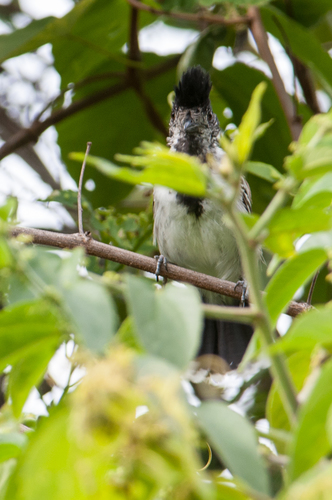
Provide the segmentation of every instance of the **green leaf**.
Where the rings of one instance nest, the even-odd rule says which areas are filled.
[[[247,110],[244,115],[238,128],[238,132],[235,137],[231,147],[232,150],[235,150],[235,157],[237,162],[241,165],[247,160],[253,147],[253,142],[254,144],[256,130],[261,120],[261,102],[263,95],[266,90],[267,86],[265,82],[261,82],[255,89],[253,93]]]
[[[34,344],[30,349],[26,349],[24,356],[15,363],[11,370],[9,375],[8,392],[12,402],[13,414],[17,419],[20,415],[23,407],[33,387],[38,385],[41,381],[47,369],[48,364],[55,352],[59,344],[58,339],[56,338],[47,338],[42,340],[36,345]]]
[[[25,28],[19,29],[9,34],[0,35],[0,63],[7,59],[14,57],[26,52],[34,51],[42,44],[40,34],[44,32],[45,28],[50,25],[55,18],[51,17],[46,17],[46,18],[31,21]]]
[[[320,376],[308,398],[300,408],[298,419],[298,424],[295,430],[290,450],[290,459],[289,472],[290,480],[293,481],[306,471],[312,467],[323,457],[330,451],[331,447],[327,437],[326,424],[327,414],[331,405],[332,395],[332,361],[330,360],[322,366]]]
[[[292,422],[290,422],[280,395],[276,381],[274,381],[269,393],[266,408],[266,416],[269,422],[270,426],[276,429],[291,430],[292,428]],[[311,353],[307,351],[300,351],[294,353],[286,360],[287,368],[291,376],[291,378],[297,392],[301,390],[306,379],[311,369]],[[285,448],[280,452],[285,454]],[[290,334],[288,333],[282,338],[285,338]]]
[[[285,157],[288,153],[288,147],[291,141],[290,131],[278,98],[276,94],[270,79],[260,71],[241,63],[236,63],[222,71],[212,70],[211,73],[214,88],[226,104],[233,112],[232,122],[238,126],[247,108],[250,97],[256,86],[262,81],[266,82],[267,88],[261,102],[262,122],[268,122],[273,116],[274,122],[265,133],[263,138],[259,139],[255,143],[253,151],[251,155],[251,160],[270,164],[273,158],[273,166],[279,170],[281,170]],[[271,185],[254,176],[249,175],[248,179],[251,187],[253,202],[253,212],[260,213],[265,209],[267,204],[275,193]]]
[[[0,463],[5,461],[11,458],[15,458],[19,456],[25,447],[27,443],[27,436],[21,433],[17,432],[10,432],[6,433],[0,433]]]
[[[103,352],[116,332],[118,324],[118,319],[116,309],[111,296],[103,286],[92,281],[84,280],[80,280],[62,291],[65,307],[85,344],[89,349],[95,352]]]
[[[279,316],[286,308],[288,304],[292,299],[295,293],[300,287],[308,282],[318,268],[323,265],[327,258],[326,251],[319,249],[315,249],[295,255],[279,267],[269,282],[265,290],[265,300],[273,325],[275,325]]]
[[[185,368],[194,357],[198,350],[202,326],[202,314],[199,295],[196,289],[191,287],[178,288],[171,284],[167,285],[161,290],[156,290],[154,284],[149,281],[128,275],[127,280],[127,291],[128,303],[140,341],[148,353],[165,359],[180,368]]]
[[[25,272],[31,281],[30,287],[35,297],[47,293],[55,297],[62,310],[88,348],[96,352],[102,352],[117,330],[118,322],[116,309],[111,296],[104,285],[90,279],[85,279],[80,277],[77,269],[84,257],[84,252],[81,247],[69,252],[64,252],[62,257],[42,248],[35,248],[26,264]],[[20,293],[22,287],[18,284],[17,300],[21,300]]]
[[[6,238],[0,236],[0,269],[6,267],[10,266],[12,265],[14,260]]]
[[[9,221],[10,222],[16,215],[17,210],[18,206],[18,202],[17,198],[13,197],[8,197],[5,204],[0,207],[0,218],[5,221]]]
[[[274,183],[279,180],[283,179],[282,174],[275,168],[271,165],[261,162],[247,161],[244,165],[244,171],[266,180],[269,182]]]
[[[303,183],[300,189],[294,198],[292,206],[296,209],[303,207],[327,207],[331,204],[332,196],[332,172],[328,172],[317,180],[318,179],[310,179],[310,181]],[[331,152],[332,154],[332,147]]]
[[[8,364],[14,364],[20,359],[25,356],[26,352],[34,346],[38,349],[41,341],[48,339],[60,343],[63,338],[59,320],[49,302],[41,300],[36,300],[29,302],[15,305],[7,307],[0,312],[0,343],[1,347],[0,354],[0,370],[4,369]]]
[[[330,213],[325,212],[318,208],[294,209],[286,207],[277,212],[272,219],[268,227],[269,233],[264,242],[265,246],[282,257],[288,257],[294,254],[295,240],[298,237],[308,233],[330,229],[332,221]]]
[[[92,153],[97,156],[112,160],[116,153],[129,153],[143,140],[155,140],[164,141],[164,137],[156,131],[146,115],[139,98],[133,89],[124,89],[111,98],[88,108],[68,118],[57,125],[57,130],[59,134],[59,144],[64,161],[71,176],[78,182],[81,165],[75,161],[68,160],[68,154],[73,151],[81,151],[85,148],[85,144],[88,140],[92,142]],[[97,170],[88,166],[85,175],[85,180],[92,179],[97,187],[91,192],[83,188],[83,194],[96,207],[114,205],[124,198],[132,189],[132,185],[119,182],[105,176]],[[167,101],[167,96],[174,86],[175,66],[154,78],[146,81],[144,87],[146,93],[157,108],[161,117],[168,121],[170,111]],[[75,91],[74,101],[81,99],[98,91],[118,83],[119,79],[100,82],[92,86]],[[152,54],[143,54],[143,64],[148,69],[166,62],[168,58],[163,58]],[[108,60],[95,70],[98,75],[112,71],[125,71],[124,67],[112,63]],[[67,64],[67,70],[71,66]]]
[[[289,50],[313,71],[327,92],[332,96],[332,61],[328,53],[322,47],[314,35],[288,16],[285,15],[275,8],[271,6],[270,7],[261,9],[262,20],[266,29],[273,35],[278,38],[283,45],[286,45],[286,49]]]
[[[329,500],[332,489],[332,466],[330,461],[328,460],[324,463],[319,463],[302,475],[293,483],[289,486],[282,497],[282,500],[319,500],[317,499],[325,500]]]
[[[285,336],[278,340],[270,349],[275,352],[277,351],[290,352],[300,350],[308,350],[312,351],[316,346],[321,346],[331,351],[332,347],[331,325],[332,323],[332,309],[329,305],[324,308],[317,308],[319,309],[309,311],[295,319],[291,327]]]
[[[224,483],[220,483],[218,482],[215,486],[217,493],[217,499],[220,500],[250,500],[250,497],[245,493],[241,491],[238,487],[234,488],[234,484],[232,481],[230,484]]]
[[[5,498],[7,500],[17,499],[34,500],[39,499],[58,500],[62,498],[79,500],[83,500],[87,498],[82,490],[82,484],[79,484],[75,467],[75,457],[77,460],[77,451],[73,451],[74,446],[70,444],[68,427],[69,415],[68,409],[63,407],[56,407],[50,417],[42,419],[38,427],[38,431],[32,435],[27,451],[22,455],[18,466],[10,479]],[[36,481],[36,469],[40,478]]]
[[[214,401],[204,402],[196,410],[199,423],[206,434],[211,445],[229,469],[233,475],[237,476],[242,479],[252,488],[262,493],[268,494],[269,490],[267,473],[262,460],[258,452],[258,443],[254,429],[250,423],[244,418],[227,407],[225,403]]]
[[[183,153],[174,152],[163,146],[156,144],[145,144],[142,152],[142,156],[132,156],[117,155],[120,160],[130,162],[134,165],[147,167],[139,171],[123,167],[118,167],[109,161],[99,158],[91,156],[87,157],[87,164],[94,166],[102,173],[114,179],[133,184],[150,183],[169,187],[179,192],[198,197],[205,195],[206,189],[206,178],[202,170],[201,164],[197,158]],[[69,156],[74,160],[81,161],[84,157],[83,153],[73,153]]]
[[[124,21],[129,15],[129,5],[120,0],[83,0],[76,4],[72,10],[57,23],[57,36],[53,36],[52,45],[55,60],[54,64],[61,77],[62,88],[66,88],[69,83],[76,82],[97,73],[96,68],[105,61],[111,62],[113,60],[125,63],[125,55],[120,51],[127,40],[127,27]]]
[[[312,0],[293,0],[291,5],[292,9],[291,13],[291,17],[303,25],[307,27],[311,26],[317,23],[317,21],[329,11],[331,10],[331,4],[330,0],[321,0],[313,2]],[[282,0],[277,2],[277,6],[281,9],[285,10],[287,15],[287,7]]]

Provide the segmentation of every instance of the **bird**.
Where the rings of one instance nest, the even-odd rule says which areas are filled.
[[[237,282],[243,278],[240,257],[235,238],[231,230],[225,224],[223,219],[224,213],[222,207],[216,202],[209,199],[185,195],[163,186],[155,186],[153,203],[154,219],[154,241],[158,245],[161,258],[170,263],[225,280]],[[215,162],[220,162],[224,154],[219,141],[221,132],[218,119],[211,106],[210,93],[212,86],[210,75],[200,66],[194,66],[185,71],[174,90],[175,94],[170,118],[167,144],[171,150],[197,157],[203,164],[209,158],[213,158]],[[205,318],[200,349],[196,356],[209,355],[217,355],[228,363],[230,369],[234,369],[239,365],[253,332],[252,326],[241,323]],[[241,177],[241,188],[236,204],[237,209],[243,213],[251,213],[251,194],[249,185],[245,179]],[[203,302],[230,306],[230,300],[218,294],[201,290]]]

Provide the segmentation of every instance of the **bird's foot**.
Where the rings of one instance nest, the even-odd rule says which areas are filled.
[[[156,281],[158,282],[159,280],[160,272],[163,265],[165,269],[167,272],[167,259],[162,255],[157,255],[153,257],[157,260],[156,272],[155,270]],[[164,282],[166,283],[166,278],[164,278]]]
[[[242,287],[242,291],[241,295],[240,304],[241,307],[245,307],[249,300],[249,286],[246,280],[239,280],[236,284],[234,288],[235,291],[240,285]]]

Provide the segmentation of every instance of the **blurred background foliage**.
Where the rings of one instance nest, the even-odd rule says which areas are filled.
[[[298,298],[307,296],[308,280],[314,270],[331,257],[331,116],[326,121],[318,114],[329,110],[332,97],[332,11],[330,0],[169,0],[140,3],[123,0],[82,0],[71,2],[66,16],[35,19],[18,0],[1,3],[0,78],[1,193],[4,205],[0,208],[0,357],[2,410],[0,416],[0,500],[69,499],[223,499],[311,499],[331,497],[331,348],[331,309],[329,304],[293,322],[289,341],[281,341],[278,348],[287,355],[287,365],[302,404],[297,424],[289,421],[276,381],[271,384],[266,357],[253,369],[226,378],[226,388],[216,374],[186,372],[199,343],[202,314],[198,293],[189,287],[178,289],[171,285],[157,293],[151,281],[123,273],[120,265],[85,255],[80,251],[51,251],[27,245],[29,239],[7,240],[8,225],[27,219],[27,200],[57,218],[37,217],[31,224],[75,233],[77,202],[76,186],[81,166],[68,154],[85,150],[86,141],[92,141],[92,154],[116,163],[115,154],[129,154],[143,141],[158,141],[165,145],[170,111],[168,96],[184,70],[198,63],[210,72],[213,84],[211,100],[225,135],[230,137],[239,125],[255,88],[263,80],[267,87],[261,102],[262,122],[274,121],[255,143],[247,170],[253,197],[253,217],[245,221],[252,226],[275,194],[276,171],[297,179],[294,200],[269,222],[265,249],[271,275],[283,259],[287,259],[267,286],[267,302],[272,319],[279,316],[298,288]],[[83,192],[84,226],[99,241],[153,256],[151,187],[122,183],[88,165]],[[247,15],[252,6],[258,7],[274,58],[290,99],[290,112],[299,127],[309,123],[297,146],[291,143],[295,136],[271,77],[271,70],[253,40]],[[318,277],[313,304],[326,304],[331,298],[330,266],[325,264]],[[62,352],[67,377],[61,384],[53,379],[50,367],[55,353]],[[43,407],[43,417],[28,414],[25,406],[32,390]],[[245,417],[234,413],[222,401],[203,401],[200,407],[197,397],[232,402]],[[253,359],[260,351],[261,345],[255,336],[246,358]],[[308,232],[313,233],[299,252],[296,246],[299,237]],[[265,176],[256,176],[259,162],[272,166]],[[202,470],[210,458],[206,438],[213,447],[213,458],[208,472]]]

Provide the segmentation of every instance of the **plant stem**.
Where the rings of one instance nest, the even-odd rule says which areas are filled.
[[[256,249],[252,247],[245,227],[239,213],[231,208],[229,212],[242,261],[244,274],[250,286],[250,296],[253,307],[260,311],[261,315],[257,317],[257,324],[264,346],[267,347],[275,343],[275,335],[263,297],[260,291],[259,274]],[[289,373],[283,358],[279,355],[270,355],[271,365],[271,371],[278,386],[287,413],[291,423],[295,420],[297,405],[296,393]]]
[[[221,306],[209,304],[202,304],[202,308],[205,316],[212,319],[217,319],[234,321],[246,323],[257,323],[257,320],[261,317],[261,313],[254,307],[244,307],[246,308],[233,307]]]

